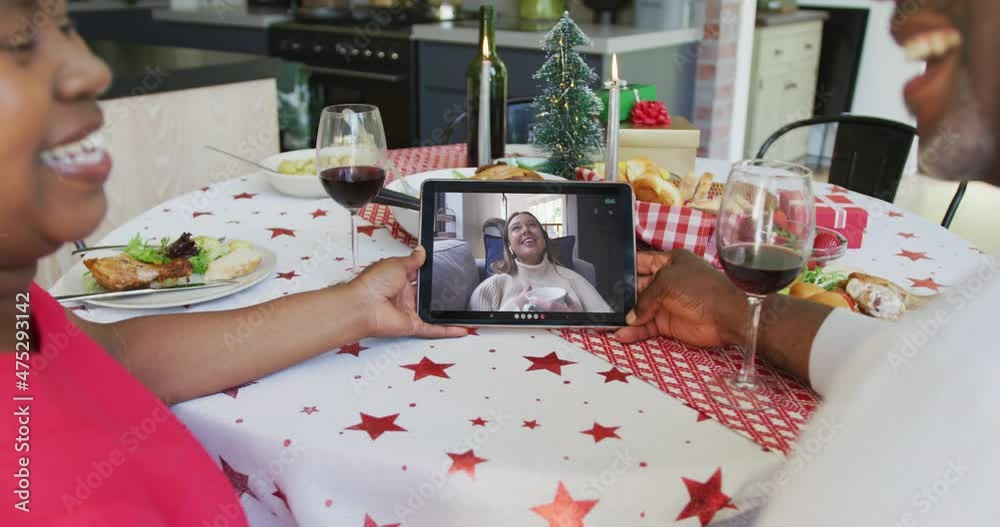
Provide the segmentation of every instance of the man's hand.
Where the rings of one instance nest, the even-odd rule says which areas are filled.
[[[615,335],[621,342],[630,343],[658,336],[672,337],[687,344],[702,347],[712,347],[736,343],[742,340],[748,312],[745,294],[730,282],[725,275],[713,268],[701,258],[685,250],[677,250],[667,253],[641,252],[637,254],[637,269],[640,293],[635,310],[627,316],[628,327],[619,330]]]
[[[369,336],[379,337],[417,336],[427,338],[461,337],[468,334],[467,329],[451,326],[435,326],[422,321],[416,313],[416,292],[412,283],[417,277],[417,271],[422,265],[426,257],[424,249],[418,246],[409,256],[384,259],[370,266],[350,283],[348,287],[357,309],[366,311],[369,315]]]

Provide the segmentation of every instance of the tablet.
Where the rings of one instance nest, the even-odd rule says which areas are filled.
[[[465,325],[618,327],[625,325],[625,315],[634,307],[636,283],[632,190],[627,184],[541,181],[428,180],[421,187],[420,242],[429,256],[418,277],[418,313],[423,320],[433,323]]]

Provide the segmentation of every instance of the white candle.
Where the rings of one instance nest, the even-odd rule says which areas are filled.
[[[605,179],[612,182],[618,181],[619,137],[620,123],[619,119],[620,111],[620,90],[624,82],[619,79],[618,70],[617,53],[612,55],[611,76],[611,81],[605,85],[609,88],[609,101],[606,146],[605,169]]]
[[[484,166],[492,164],[491,145],[490,122],[490,112],[491,62],[489,58],[489,49],[488,36],[484,36],[482,52],[483,56],[481,71],[479,102],[478,151],[478,166]]]

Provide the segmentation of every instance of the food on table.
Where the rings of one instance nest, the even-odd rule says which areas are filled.
[[[808,298],[814,295],[827,292],[824,288],[812,283],[808,283],[800,281],[796,281],[789,289],[788,295],[799,298]]]
[[[861,273],[852,273],[847,280],[844,287],[848,294],[857,301],[861,311],[875,318],[895,320],[901,318],[909,308],[916,307],[920,302],[919,298],[911,294],[901,287],[885,279]]]
[[[919,306],[925,299],[910,293],[901,287],[883,278],[856,272],[849,275],[839,271],[828,271],[821,268],[817,268],[804,272],[787,292],[790,296],[806,299],[835,307],[847,308],[876,318],[894,320],[900,319],[908,310]]]
[[[148,287],[155,282],[166,286],[176,280],[188,278],[194,274],[204,275],[207,280],[236,278],[253,272],[262,260],[262,256],[248,241],[234,240],[225,243],[220,239],[210,236],[193,236],[186,232],[171,243],[167,237],[151,243],[143,241],[139,234],[132,238],[122,253],[114,256],[87,259],[84,263],[98,286],[110,291],[120,291]],[[237,255],[224,261],[209,275],[213,265],[233,252]]]
[[[845,241],[840,238],[839,236],[832,232],[824,230],[818,230],[814,240],[814,249],[833,249],[845,244]]]
[[[517,181],[524,180],[543,180],[544,178],[535,171],[529,169],[503,164],[497,164],[489,166],[479,167],[476,171],[472,179],[497,181],[502,180],[513,180]]]
[[[250,248],[244,247],[238,247],[210,263],[204,275],[205,280],[218,280],[231,279],[246,275],[255,271],[262,260],[262,255]]]
[[[278,163],[277,171],[282,174],[287,175],[317,176],[316,156],[310,156],[306,158],[293,160],[283,160]],[[352,164],[352,154],[346,154],[341,156],[332,155],[324,156],[324,164],[327,166],[344,166]]]
[[[710,172],[704,172],[700,178],[694,194],[690,201],[695,202],[699,202],[709,200],[711,190],[713,183],[714,175]]]
[[[677,187],[666,181],[658,175],[653,175],[648,173],[631,180],[631,184],[637,200],[658,203],[669,206],[676,205],[682,205],[684,201]]]
[[[163,283],[170,280],[175,280],[189,277],[192,273],[192,265],[187,259],[179,258],[163,263],[145,263],[127,254],[120,254],[115,256],[100,258],[86,259],[84,263],[97,283],[102,287],[110,291],[121,291],[146,288],[154,282]]]
[[[693,199],[700,183],[700,178],[693,172],[691,172],[682,177],[679,186],[679,192],[682,200],[689,201]]]
[[[851,310],[855,310],[854,303],[850,297],[845,292],[838,290],[833,291],[826,291],[808,297],[808,300],[814,302],[837,308],[842,308]]]
[[[316,161],[315,156],[303,159],[295,160],[284,160],[279,163],[277,170],[279,173],[287,175],[316,175]]]

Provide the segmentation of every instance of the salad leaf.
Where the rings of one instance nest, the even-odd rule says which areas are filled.
[[[167,247],[166,256],[173,258],[189,257],[198,254],[199,250],[196,244],[191,237],[191,233],[185,232]]]
[[[230,252],[232,246],[224,245],[220,240],[210,236],[198,236],[193,239],[199,250],[198,254],[189,258],[194,273],[199,274],[204,274],[212,262]]]
[[[800,281],[804,283],[808,283],[816,285],[828,291],[833,290],[838,285],[848,278],[848,275],[843,272],[839,271],[824,270],[823,268],[817,267],[807,271],[801,276]]]
[[[170,260],[166,253],[169,242],[168,238],[161,238],[159,245],[155,245],[144,242],[138,232],[128,243],[124,252],[130,256],[142,262],[153,264],[163,264],[169,262]]]
[[[454,178],[459,179],[466,179],[470,177],[463,174],[461,171],[457,170],[453,170],[453,174]]]

